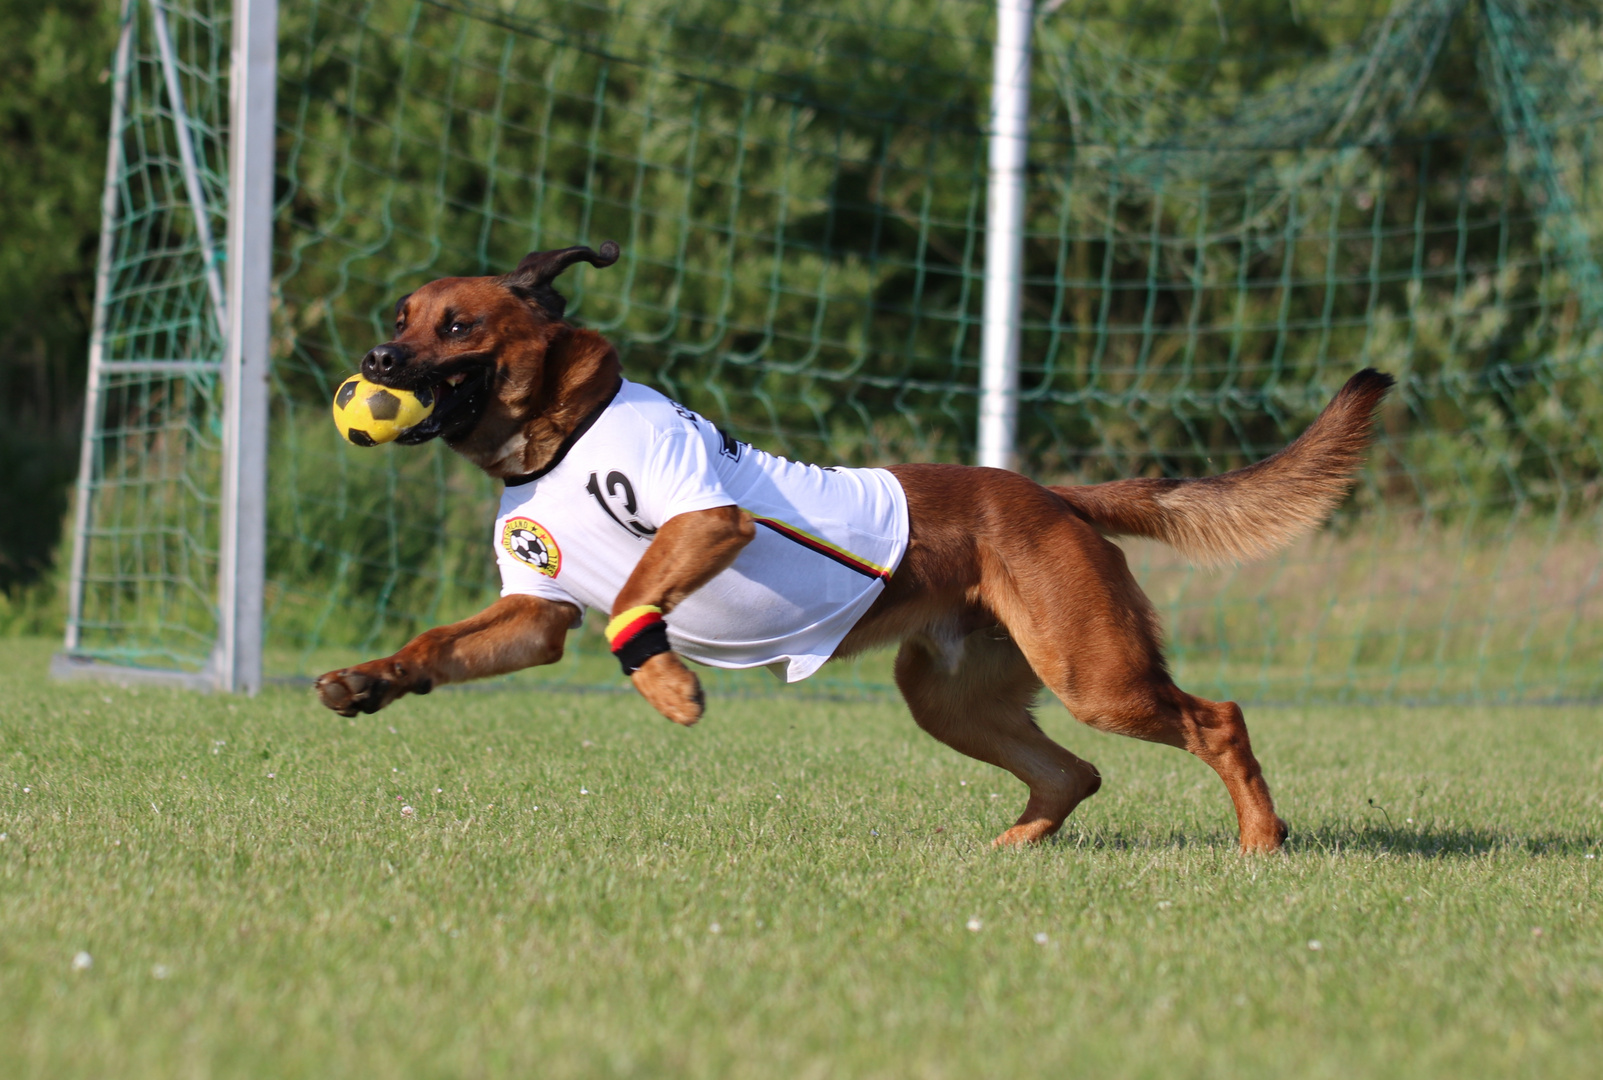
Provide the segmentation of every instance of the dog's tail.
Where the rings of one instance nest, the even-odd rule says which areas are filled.
[[[1101,531],[1109,536],[1136,535],[1171,544],[1193,563],[1214,565],[1263,557],[1322,523],[1352,486],[1368,446],[1376,410],[1394,382],[1391,376],[1366,368],[1352,377],[1299,438],[1273,456],[1241,469],[1211,477],[1172,479],[1129,479],[1099,484],[1051,488]]]

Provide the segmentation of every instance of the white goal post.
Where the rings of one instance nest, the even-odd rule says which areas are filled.
[[[234,0],[230,76],[227,236],[225,252],[214,253],[207,207],[167,11],[162,0],[123,0],[119,42],[113,69],[113,114],[102,210],[102,227],[71,560],[65,647],[51,665],[57,677],[98,677],[125,682],[171,682],[199,689],[255,693],[261,686],[265,560],[268,398],[278,0]],[[94,489],[107,379],[131,373],[180,373],[208,369],[220,376],[223,397],[215,642],[206,669],[196,672],[132,666],[93,658],[80,652],[94,508]],[[221,358],[107,357],[106,320],[122,183],[123,126],[128,106],[131,41],[140,15],[146,16],[159,49],[160,66],[186,193],[205,260],[206,286],[225,347]],[[225,273],[216,272],[219,253]]]
[[[1033,0],[997,0],[997,30],[993,53],[983,311],[981,380],[977,457],[978,465],[1009,469],[1014,465],[1018,398],[1020,329],[1023,280],[1023,230],[1030,99]]]

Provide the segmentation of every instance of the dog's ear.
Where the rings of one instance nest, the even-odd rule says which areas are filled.
[[[551,282],[575,262],[584,261],[598,267],[611,266],[619,258],[620,248],[616,242],[609,240],[601,244],[599,251],[583,246],[531,253],[524,257],[516,269],[504,279],[505,284],[514,292],[541,308],[554,319],[563,319],[566,299],[551,286]]]

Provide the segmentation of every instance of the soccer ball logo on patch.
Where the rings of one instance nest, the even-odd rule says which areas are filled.
[[[557,576],[561,563],[560,549],[549,531],[531,519],[523,517],[515,517],[506,521],[502,531],[502,545],[514,558],[549,577]]]

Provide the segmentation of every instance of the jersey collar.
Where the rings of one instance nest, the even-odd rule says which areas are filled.
[[[577,442],[593,425],[610,405],[621,390],[623,383],[621,378],[612,392],[589,413],[580,422],[564,439],[549,462],[536,471],[526,474],[504,478],[505,487],[510,488],[522,486],[533,482],[548,474],[558,466]]]

